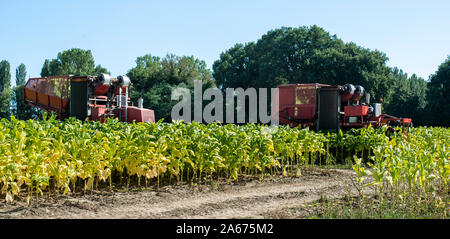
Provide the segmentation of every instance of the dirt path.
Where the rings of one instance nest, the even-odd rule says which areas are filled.
[[[350,170],[324,169],[311,169],[304,173],[304,177],[297,178],[277,176],[260,180],[245,180],[235,184],[219,183],[215,185],[179,186],[166,186],[161,188],[159,193],[153,190],[132,190],[128,192],[108,192],[102,191],[75,196],[64,196],[43,198],[28,207],[24,207],[23,203],[17,202],[11,205],[0,201],[0,218],[256,218],[277,217],[277,213],[285,209],[299,207],[317,200],[324,196],[328,198],[343,197],[351,188],[351,178],[355,174]]]

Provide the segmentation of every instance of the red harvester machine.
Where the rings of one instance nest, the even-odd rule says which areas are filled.
[[[323,84],[313,83],[311,84],[297,84],[279,85],[279,116],[280,124],[289,125],[293,127],[297,126],[313,128],[317,130],[334,130],[365,127],[369,126],[378,127],[385,125],[408,127],[411,125],[411,118],[400,118],[381,113],[381,103],[370,104],[370,96],[368,93],[364,94],[364,88],[358,85],[346,84],[343,86],[334,86]],[[361,100],[365,94],[365,103]]]
[[[142,100],[138,103],[140,107],[129,106],[128,90],[131,83],[128,77],[124,76],[120,76],[113,78],[106,74],[102,74],[98,76],[75,76],[71,75],[63,76],[57,76],[38,78],[30,78],[24,88],[24,101],[28,104],[55,113],[62,119],[70,117],[74,117],[81,120],[88,118],[94,121],[100,121],[104,122],[108,117],[118,118],[121,122],[155,122],[155,116],[153,110],[142,108]]]

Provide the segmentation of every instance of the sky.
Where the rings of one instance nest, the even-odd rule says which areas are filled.
[[[148,54],[163,57],[167,54],[194,56],[205,61],[210,69],[221,53],[236,44],[256,41],[268,31],[276,28],[318,25],[333,35],[335,34],[345,42],[353,42],[363,47],[384,52],[389,58],[388,65],[392,67],[396,66],[411,75],[414,73],[426,80],[450,54],[450,0],[431,0],[425,1],[407,0],[379,0],[375,1],[351,0],[295,1],[279,0],[273,1],[233,0],[221,1],[211,0],[169,1],[129,0],[125,1],[107,0],[66,0],[62,1],[0,0],[0,60],[7,60],[11,63],[12,85],[14,85],[16,67],[22,63],[26,64],[28,77],[39,77],[44,60],[56,58],[57,53],[72,48],[91,49],[96,64],[100,64],[109,70],[113,76],[126,74],[135,64],[136,57]]]

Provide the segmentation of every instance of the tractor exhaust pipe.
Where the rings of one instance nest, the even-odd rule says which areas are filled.
[[[141,96],[138,100],[138,108],[143,108],[143,99]]]
[[[365,100],[366,104],[370,105],[370,95],[371,94],[367,93],[365,95]]]

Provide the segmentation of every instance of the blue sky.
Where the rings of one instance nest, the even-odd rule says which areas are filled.
[[[38,77],[44,60],[55,58],[58,52],[72,48],[91,49],[96,62],[107,68],[113,76],[124,74],[135,65],[136,57],[148,54],[164,56],[168,53],[179,55],[192,55],[205,61],[210,69],[215,60],[219,58],[220,53],[236,44],[258,40],[267,31],[284,26],[291,27],[317,25],[347,42],[351,41],[366,48],[377,49],[387,54],[390,60],[387,65],[399,67],[410,75],[414,73],[426,79],[433,74],[450,53],[450,0],[432,1],[399,0],[355,1],[348,0],[332,1],[288,1],[284,0],[270,1],[239,1],[235,0],[219,1],[152,1],[78,0],[50,1],[0,0],[0,60],[7,60],[11,63],[12,81],[13,85],[15,68],[22,62],[27,66],[28,77]]]

